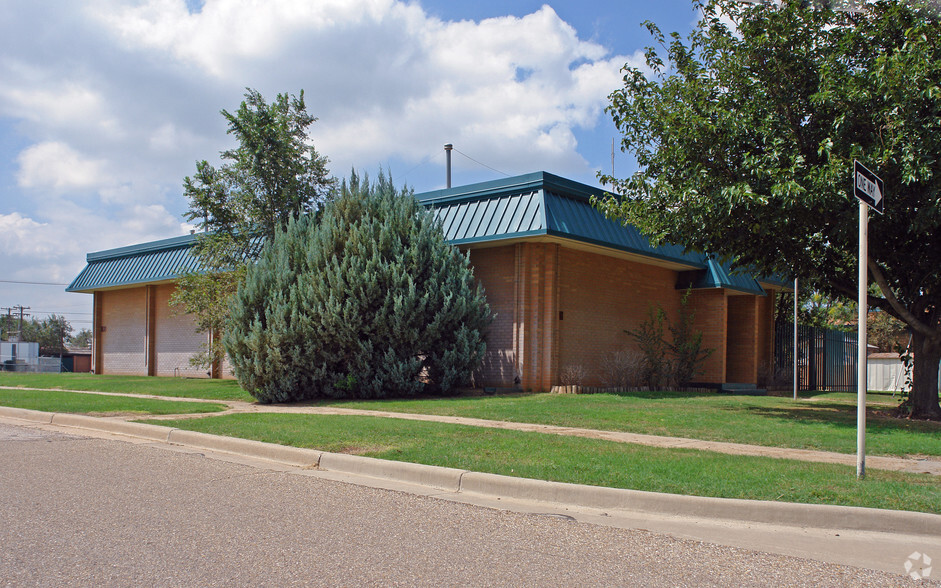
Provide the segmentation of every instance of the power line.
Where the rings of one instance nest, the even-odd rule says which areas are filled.
[[[407,176],[414,171],[428,163],[432,159],[441,153],[436,151],[426,156],[417,164],[407,171],[402,175],[403,179],[407,182]]]
[[[479,161],[475,159],[455,148],[453,150],[462,155],[468,159],[484,167],[501,174],[505,176],[509,177],[512,175],[492,167]]]
[[[26,281],[4,280],[0,280],[0,283],[16,284],[27,285],[35,285],[58,286],[68,286],[71,284],[65,283],[39,282],[33,281]]]

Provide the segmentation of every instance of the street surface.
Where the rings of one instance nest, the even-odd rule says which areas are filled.
[[[689,540],[653,532],[575,522],[557,514],[518,513],[334,481],[291,468],[264,467],[210,458],[197,453],[0,423],[0,586],[130,586],[440,585],[849,586],[918,585],[905,576]]]

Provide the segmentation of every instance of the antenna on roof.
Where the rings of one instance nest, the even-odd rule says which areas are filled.
[[[450,143],[443,145],[446,153],[446,188],[451,188],[451,150],[453,149],[453,145]]]

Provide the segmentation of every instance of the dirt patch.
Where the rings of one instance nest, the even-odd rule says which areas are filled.
[[[336,449],[332,452],[351,455],[365,455],[371,453],[376,453],[393,449],[392,447],[384,446],[349,446]]]

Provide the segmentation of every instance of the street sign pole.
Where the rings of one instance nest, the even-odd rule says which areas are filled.
[[[866,168],[858,161],[854,161],[853,184],[854,195],[859,201],[859,250],[858,261],[859,265],[858,302],[858,363],[857,386],[858,397],[857,418],[857,478],[862,480],[865,476],[866,410],[867,378],[867,342],[868,296],[868,210],[870,206],[879,213],[883,212],[885,191],[882,179]]]
[[[860,199],[859,206],[859,252],[858,317],[858,363],[857,386],[858,398],[857,421],[857,478],[862,480],[865,476],[866,414],[867,376],[867,329],[868,307],[868,270],[867,266],[868,252],[868,204]]]

